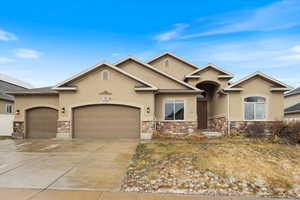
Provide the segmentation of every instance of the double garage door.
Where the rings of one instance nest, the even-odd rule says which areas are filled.
[[[92,138],[106,139],[115,138],[139,138],[140,130],[140,109],[132,107],[117,105],[92,105],[88,106],[80,107],[73,109],[73,138],[85,138],[87,139]],[[50,108],[36,108],[31,110],[27,111],[26,121],[27,138],[55,138],[57,129],[58,111]]]

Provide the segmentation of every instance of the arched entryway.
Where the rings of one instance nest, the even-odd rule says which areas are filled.
[[[211,81],[204,81],[197,84],[196,87],[204,91],[203,93],[197,96],[197,111],[198,125],[198,129],[202,129],[200,130],[207,129],[208,127],[208,119],[210,115],[213,111],[213,107],[211,103],[217,91],[220,86],[218,83]]]

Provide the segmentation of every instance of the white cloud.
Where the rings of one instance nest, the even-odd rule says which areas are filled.
[[[0,29],[0,40],[8,41],[9,40],[17,40],[17,37],[12,33],[10,33]]]
[[[188,24],[178,23],[180,24],[174,24],[175,28],[166,32],[156,35],[154,38],[159,41],[167,41],[173,39],[175,39],[182,31],[188,27]]]
[[[234,33],[238,32],[259,31],[270,31],[289,28],[294,27],[300,25],[300,0],[282,0],[266,6],[257,9],[241,12],[234,12],[227,15],[212,16],[210,22],[214,27],[207,31],[199,31],[195,33],[190,33],[180,36],[181,39],[186,39],[206,36],[215,35]],[[194,24],[194,30],[198,28],[200,24]]]
[[[112,53],[112,57],[118,57],[122,54],[119,53]]]
[[[0,63],[7,63],[15,61],[14,60],[10,58],[6,57],[0,57]]]
[[[16,52],[15,56],[19,58],[30,59],[36,59],[40,57],[41,55],[41,53],[37,51],[30,49],[17,49]]]

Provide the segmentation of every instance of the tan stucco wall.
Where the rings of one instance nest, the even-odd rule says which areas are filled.
[[[185,89],[189,88],[185,86],[170,79],[165,76],[150,69],[149,69],[142,65],[131,60],[128,61],[123,63],[117,66],[124,70],[137,77],[151,84],[152,84],[160,89]]]
[[[297,104],[300,103],[300,94],[298,94],[294,95],[288,96],[284,98],[284,108],[288,108],[289,107]]]
[[[211,99],[209,112],[208,115],[209,118],[222,117],[226,117],[227,119],[228,103],[228,97],[227,95],[223,95],[215,94],[213,98]]]
[[[150,63],[151,65],[160,70],[172,75],[173,76],[180,80],[183,80],[185,75],[187,75],[196,70],[195,68],[190,66],[191,65],[186,64],[179,60],[170,56],[164,56]],[[168,63],[168,65],[166,65],[166,60]]]
[[[156,94],[155,106],[156,116],[156,120],[163,121],[164,121],[164,101],[167,100],[184,100],[185,108],[184,117],[184,121],[196,121],[197,119],[197,103],[196,96],[194,95],[189,95],[171,94],[158,94],[157,96]]]
[[[265,97],[267,102],[266,113],[266,121],[272,121],[283,120],[283,116],[284,98],[282,92],[270,92],[270,88],[274,85],[273,84],[264,80],[260,78],[254,78],[247,81],[240,85],[245,91],[239,92],[231,92],[229,96],[230,100],[228,101],[230,102],[229,109],[230,109],[229,116],[230,121],[244,121],[244,104],[243,99],[250,96],[261,96]]]
[[[20,114],[16,115],[15,116],[15,121],[24,121],[25,119],[25,110],[30,108],[37,107],[49,107],[57,109],[59,108],[58,100],[58,96],[37,95],[32,96],[31,95],[29,96],[16,96],[15,101],[15,111],[18,110],[20,110]]]
[[[99,94],[106,91],[112,94],[110,98],[113,98],[106,103],[112,104],[122,104],[134,106],[141,108],[141,120],[145,121],[149,120],[153,120],[154,112],[154,94],[151,92],[135,92],[134,87],[142,84],[110,68],[102,68],[94,71],[78,80],[76,80],[70,84],[78,87],[78,91],[74,92],[60,92],[59,101],[61,108],[65,107],[65,113],[59,113],[59,120],[64,121],[68,121],[72,119],[71,112],[72,107],[90,104],[102,104],[107,102],[102,101],[103,96],[108,96]],[[101,70],[108,70],[110,73],[110,80],[101,80],[100,76]],[[147,107],[151,108],[150,109],[150,113],[145,112]]]
[[[228,86],[228,80],[224,79],[220,79],[219,80],[218,75],[221,75],[221,73],[211,68],[208,68],[204,70],[197,73],[196,75],[200,75],[200,78],[198,79],[188,79],[188,83],[191,85],[195,86],[199,83],[206,81],[212,81],[217,83],[220,84],[220,88],[223,88]]]

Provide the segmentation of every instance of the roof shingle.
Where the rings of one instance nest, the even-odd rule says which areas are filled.
[[[285,109],[284,112],[287,113],[291,113],[300,112],[300,103],[297,104],[292,106]]]

